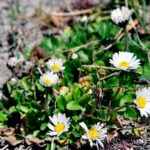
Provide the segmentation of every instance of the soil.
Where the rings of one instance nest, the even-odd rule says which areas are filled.
[[[30,0],[32,1],[24,0],[1,0],[0,3],[0,54],[0,69],[1,67],[0,75],[0,87],[1,89],[6,82],[12,75],[11,71],[7,68],[7,64],[9,57],[15,55],[16,51],[14,48],[16,43],[15,42],[16,39],[20,44],[22,39],[25,45],[31,45],[29,44],[35,45],[39,43],[43,36],[40,29],[39,25],[37,21],[26,16],[28,16],[32,15],[42,4],[42,9],[46,12],[56,11],[60,9],[61,7],[66,6],[67,6],[75,0]],[[23,48],[23,45],[20,47]]]

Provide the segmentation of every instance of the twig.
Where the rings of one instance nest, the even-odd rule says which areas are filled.
[[[111,74],[109,74],[109,75],[99,79],[101,81],[106,79],[115,75],[118,75],[119,73],[120,72],[115,72]]]
[[[98,44],[99,42],[99,40],[95,41],[91,41],[82,45],[72,48],[58,52],[54,53],[57,54],[61,53],[72,52],[73,53],[83,48],[85,48],[89,46],[90,45],[94,45],[94,46]],[[49,57],[51,56],[49,56],[44,59],[45,60],[49,59]]]
[[[125,33],[125,51],[128,51],[128,30],[126,25],[124,29]]]
[[[137,32],[136,28],[134,24],[132,24],[134,30],[137,36],[139,44],[141,45],[144,50],[149,51],[150,51],[150,49],[145,46],[140,39],[140,38]],[[133,23],[133,20],[132,21]]]
[[[113,70],[120,70],[117,68],[104,66],[91,65],[83,65],[81,66],[85,67],[89,68],[87,67],[99,68],[100,70],[100,68]]]
[[[130,106],[134,106],[134,104],[132,103],[127,103],[123,105],[118,108],[111,110],[114,112],[116,112],[125,107]]]
[[[67,16],[74,16],[86,14],[89,14],[93,12],[93,9],[87,9],[78,11],[68,12],[53,12],[49,13],[49,15],[56,16],[64,17]]]
[[[5,145],[7,146],[5,146],[0,150],[4,150],[10,145]]]
[[[43,75],[43,73],[39,66],[37,68],[40,74]]]

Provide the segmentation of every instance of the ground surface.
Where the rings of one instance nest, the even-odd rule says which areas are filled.
[[[41,6],[42,4],[42,9],[47,12],[56,11],[60,9],[61,7],[69,5],[70,3],[74,1],[75,0],[34,0],[30,1],[24,0],[1,0],[0,3],[0,54],[0,69],[1,67],[0,76],[0,88],[2,88],[3,84],[12,76],[11,72],[7,67],[6,65],[9,57],[16,51],[13,47],[14,41],[13,42],[14,37],[12,37],[15,30],[16,34],[15,36],[16,40],[21,40],[22,34],[25,34],[25,36],[23,35],[24,40],[26,45],[27,44],[35,44],[41,40],[42,36],[42,35],[37,22],[36,21],[32,19],[32,20],[27,17],[19,17],[22,16],[27,16],[35,12],[35,10]]]
[[[18,49],[21,50],[24,46],[25,45],[35,45],[39,44],[42,38],[45,31],[44,31],[40,28],[39,21],[35,19],[30,17],[38,9],[42,6],[41,10],[43,10],[47,13],[54,12],[59,10],[64,6],[69,8],[69,4],[75,1],[76,0],[30,0],[32,1],[26,0],[0,0],[0,53],[0,69],[1,67],[0,74],[0,90],[2,87],[11,76],[12,78],[12,73],[7,67],[7,63],[10,57],[11,56],[15,55],[16,51]],[[150,150],[149,139],[150,136],[146,134],[147,138],[148,137],[146,141],[144,141],[145,138],[139,140],[135,140],[133,143],[132,138],[128,140],[132,148],[132,144],[135,144],[134,149],[141,150],[145,149]],[[115,139],[111,144],[113,145],[112,148],[115,144],[118,148],[120,145],[121,149],[123,144],[126,145],[125,140]],[[45,32],[50,32],[55,29],[47,29],[49,30]],[[17,49],[16,48],[13,48],[17,46],[15,45],[18,45]],[[105,0],[106,3],[109,0]],[[24,143],[24,141],[21,142]],[[6,149],[8,149],[7,146]],[[111,145],[110,148],[111,150]]]

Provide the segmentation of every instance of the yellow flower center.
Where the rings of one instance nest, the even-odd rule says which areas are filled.
[[[88,88],[90,84],[90,82],[89,81],[85,81],[82,83],[83,87],[84,87]]]
[[[47,84],[52,84],[52,80],[49,78],[45,78],[44,77],[43,82]]]
[[[129,63],[125,61],[121,61],[119,64],[119,67],[127,68],[131,65]]]
[[[146,99],[141,96],[140,95],[137,99],[137,104],[139,108],[144,108],[145,107],[147,102]]]
[[[52,68],[53,71],[56,72],[60,71],[60,66],[57,65],[53,65]]]
[[[89,131],[89,135],[91,139],[92,140],[93,140],[98,137],[99,133],[98,131],[93,128],[92,127]]]
[[[60,123],[58,123],[55,127],[55,132],[59,133],[64,131],[65,127],[64,124]]]

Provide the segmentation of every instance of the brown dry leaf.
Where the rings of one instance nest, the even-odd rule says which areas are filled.
[[[51,21],[54,26],[59,27],[64,27],[67,23],[68,25],[68,23],[71,18],[70,17],[58,16],[53,15],[55,16],[51,16]]]
[[[116,129],[113,129],[113,130],[107,133],[107,139],[109,143],[112,139],[113,139],[118,136],[118,133]]]
[[[36,62],[40,59],[42,59],[46,58],[47,54],[44,49],[43,49],[39,47],[34,47],[31,54],[31,61],[35,63]]]
[[[7,137],[6,140],[9,144],[14,146],[22,142],[24,140],[18,139],[13,135],[11,135]]]
[[[42,140],[38,138],[26,138],[25,141],[28,145],[31,145],[31,143],[34,143],[38,145],[39,146],[43,147],[45,144],[44,140]]]
[[[134,128],[132,132],[135,138],[140,138],[144,132],[145,128],[144,127],[140,127],[138,128]]]
[[[25,142],[28,146],[33,144],[32,143],[29,139],[30,138],[25,138]]]
[[[16,76],[20,73],[21,69],[24,64],[24,62],[22,61],[18,63],[13,70],[13,71]]]
[[[146,27],[147,30],[146,33],[143,27],[139,25],[137,27],[137,32],[143,35],[150,34],[150,25],[149,23]]]
[[[0,136],[9,136],[13,134],[15,129],[13,128],[6,128],[4,129],[0,129]]]
[[[118,115],[117,118],[118,123],[121,127],[126,126],[128,126],[130,123],[130,121],[123,118],[122,116]]]

